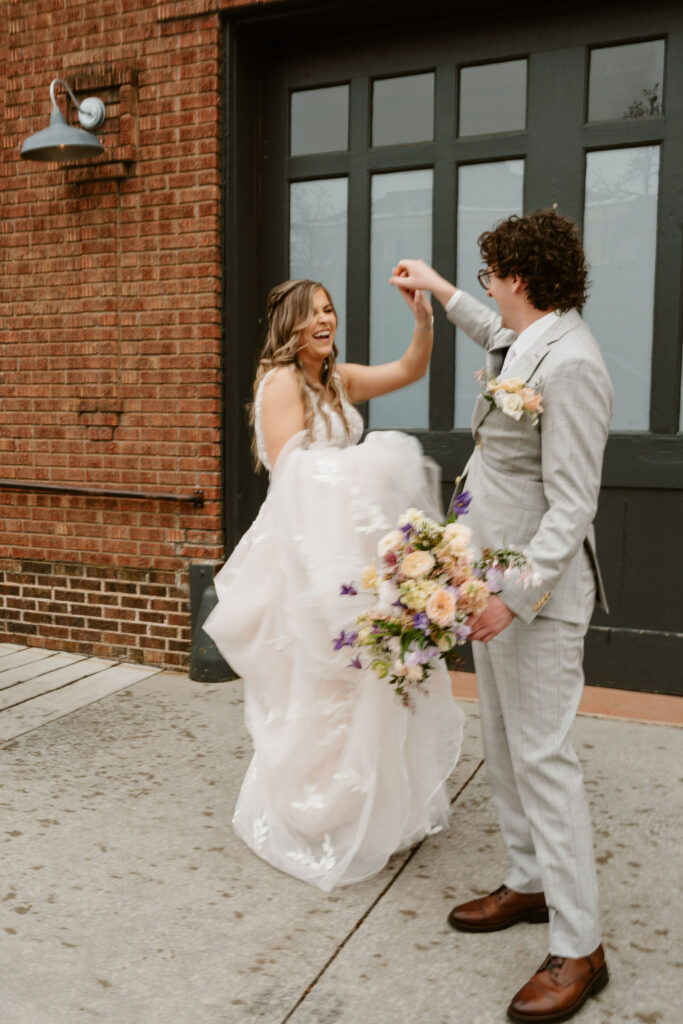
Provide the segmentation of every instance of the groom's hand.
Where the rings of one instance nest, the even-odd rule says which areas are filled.
[[[484,612],[476,618],[469,617],[468,621],[471,631],[469,639],[485,643],[493,639],[511,623],[515,616],[505,603],[496,595],[492,595]]]
[[[418,290],[429,291],[444,307],[455,291],[455,287],[439,275],[435,270],[422,260],[408,259],[402,259],[393,270],[393,276],[388,280],[392,285],[409,292],[414,292]]]

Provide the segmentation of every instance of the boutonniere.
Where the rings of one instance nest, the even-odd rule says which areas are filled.
[[[509,378],[502,380],[492,375],[486,369],[478,370],[474,375],[480,385],[482,395],[489,403],[517,421],[525,414],[530,418],[532,425],[537,425],[541,414],[544,410],[542,404],[542,393],[540,389],[540,384],[528,384],[523,378]]]

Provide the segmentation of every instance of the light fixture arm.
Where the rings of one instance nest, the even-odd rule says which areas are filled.
[[[104,122],[106,114],[105,105],[98,97],[87,97],[80,104],[69,86],[65,81],[56,77],[52,82],[50,88],[50,97],[52,102],[53,110],[59,110],[55,94],[55,86],[60,83],[65,89],[78,111],[78,118],[81,125],[86,129],[92,131],[99,127]]]

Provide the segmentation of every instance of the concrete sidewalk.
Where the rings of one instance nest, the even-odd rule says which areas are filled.
[[[529,924],[486,936],[455,933],[444,922],[453,903],[499,885],[505,861],[482,761],[476,703],[464,702],[469,724],[463,756],[452,778],[453,827],[398,857],[376,878],[327,896],[267,867],[236,839],[230,825],[231,812],[251,751],[243,723],[240,683],[201,685],[182,675],[134,666],[97,666],[88,677],[39,692],[53,671],[77,674],[70,661],[18,682],[1,667],[7,649],[0,651],[2,766],[2,1021],[6,1024],[73,1024],[79,1020],[123,1024],[223,1024],[260,1021],[270,1024],[503,1024],[508,999],[546,956],[547,927]],[[680,909],[681,729],[580,716],[574,731],[592,808],[602,898],[604,937],[613,982],[575,1018],[583,1024],[676,1024],[680,1020],[681,918]],[[15,686],[25,686],[20,703],[6,697]]]

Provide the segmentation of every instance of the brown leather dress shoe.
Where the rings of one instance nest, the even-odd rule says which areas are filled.
[[[575,959],[550,955],[530,980],[514,997],[507,1010],[508,1017],[515,1022],[532,1022],[536,1024],[565,1021],[577,1012],[589,996],[595,995],[605,987],[609,979],[603,948],[600,944],[593,953],[586,957]]]
[[[503,885],[492,893],[485,897],[472,900],[454,907],[448,917],[448,923],[457,930],[472,932],[491,932],[501,930],[523,921],[537,923],[548,921],[548,910],[543,892],[527,894],[515,892]]]

